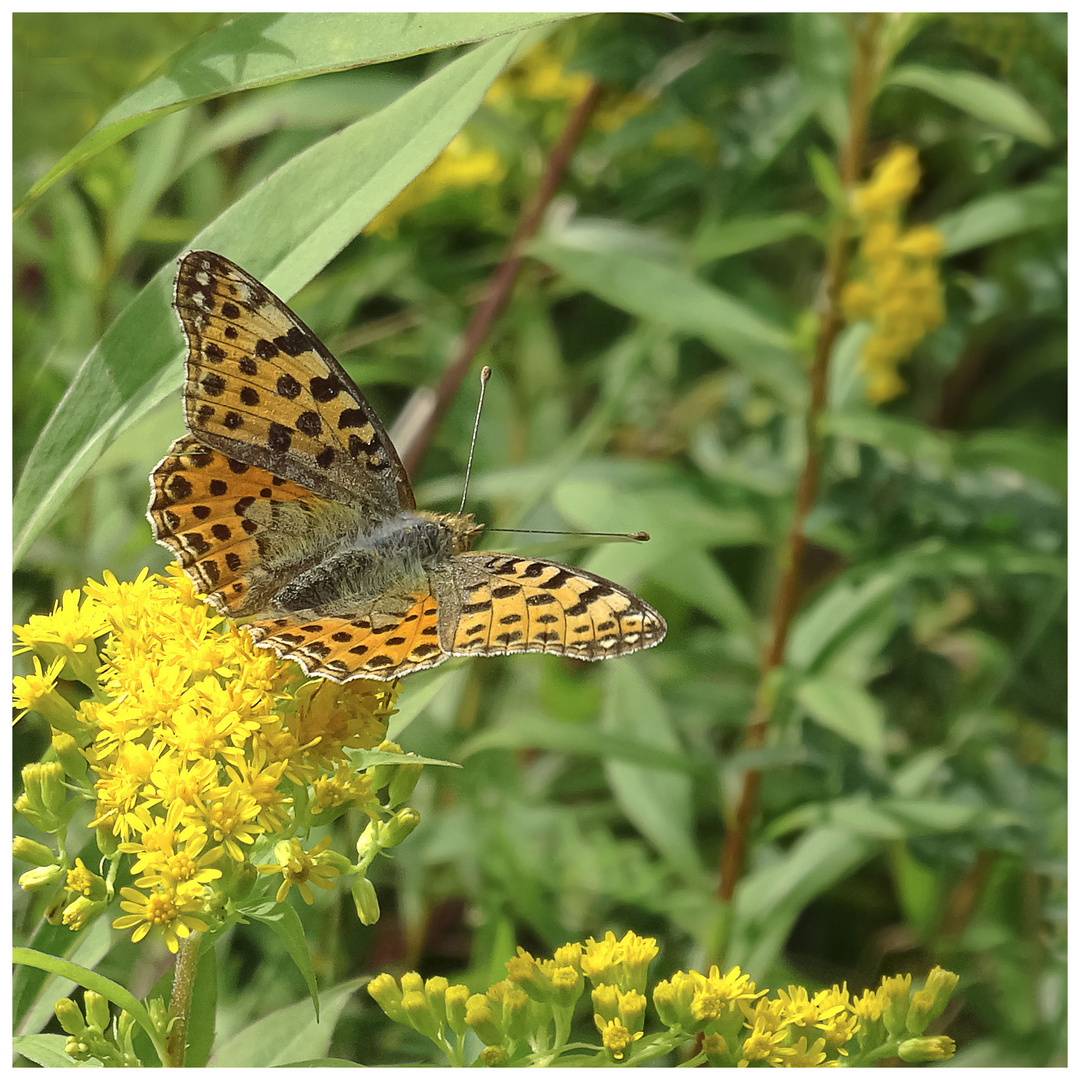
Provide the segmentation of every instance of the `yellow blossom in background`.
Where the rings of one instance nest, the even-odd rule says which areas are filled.
[[[516,96],[534,100],[563,101],[576,105],[588,92],[592,83],[592,77],[582,72],[567,72],[560,57],[555,53],[549,41],[544,40],[534,46],[491,85],[484,99],[485,104],[500,107],[506,105]]]
[[[400,220],[411,211],[434,200],[448,190],[472,188],[481,185],[498,185],[506,175],[506,165],[493,148],[476,146],[470,134],[459,132],[430,166],[398,194],[363,230],[367,233],[376,233],[386,238],[395,237]]]
[[[113,897],[116,871],[125,867],[135,887],[120,887],[122,916],[113,923],[140,941],[153,929],[173,952],[190,932],[206,930],[235,887],[255,876],[251,855],[277,840],[276,863],[258,867],[265,873],[281,873],[280,902],[295,884],[305,902],[312,903],[312,888],[332,889],[342,873],[359,874],[363,868],[328,850],[329,837],[307,848],[301,838],[329,808],[360,807],[373,822],[384,813],[366,775],[353,767],[348,752],[381,745],[397,686],[358,680],[342,685],[307,678],[295,664],[282,660],[198,599],[187,576],[174,564],[165,576],[119,582],[112,574],[66,594],[50,616],[35,616],[15,631],[22,651],[34,650],[34,673],[15,679],[15,704],[41,713],[58,732],[53,741],[62,761],[24,768],[24,791],[15,808],[34,826],[55,836],[62,853],[68,821],[83,798],[93,800],[92,828],[109,869],[106,878],[91,872],[80,859],[54,864],[66,872],[67,905],[58,919],[75,930],[103,911]],[[364,864],[412,830],[387,828],[365,849]],[[63,674],[88,688],[63,697],[57,684]],[[82,787],[60,783],[64,774],[79,777]],[[40,874],[24,876],[26,888],[37,888]]]
[[[551,960],[534,957],[521,947],[506,965],[509,978],[491,985],[485,993],[471,993],[469,987],[408,973],[399,980],[383,972],[368,984],[368,992],[392,1021],[407,1024],[433,1041],[453,1065],[494,1063],[527,1066],[558,1064],[563,1049],[574,1054],[574,1065],[589,1048],[571,1040],[570,1007],[552,992],[561,982],[569,990],[577,968],[595,982],[592,994],[573,997],[575,1004],[587,1003],[601,1042],[593,1044],[594,1064],[638,1066],[671,1054],[684,1065],[802,1067],[873,1064],[882,1058],[900,1056],[907,1061],[929,1061],[951,1056],[956,1046],[945,1036],[922,1036],[922,1026],[909,1024],[907,1031],[887,1032],[866,1019],[890,1004],[898,1016],[907,1011],[908,1002],[925,1001],[921,1016],[940,1015],[956,985],[956,975],[935,967],[921,990],[911,991],[911,977],[889,977],[876,989],[853,999],[845,984],[815,992],[793,985],[770,996],[737,967],[723,973],[714,965],[706,976],[696,971],[680,972],[658,983],[651,993],[655,1011],[649,1016],[647,985],[622,991],[617,984],[629,965],[642,972],[656,953],[655,940],[628,933],[620,940],[609,930],[602,939],[562,945]],[[465,1034],[471,1030],[487,1048],[473,1061],[467,1060]]]
[[[940,233],[928,226],[916,226],[906,231],[902,230],[902,210],[917,188],[920,175],[916,150],[907,146],[896,146],[878,164],[869,180],[852,194],[852,210],[861,230],[857,273],[846,283],[842,297],[843,312],[849,321],[868,321],[872,331],[864,343],[859,363],[866,376],[869,401],[883,403],[903,392],[906,386],[896,369],[928,333],[944,322],[945,314],[938,264],[943,245]]]

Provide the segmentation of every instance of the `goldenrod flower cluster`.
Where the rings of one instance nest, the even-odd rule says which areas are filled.
[[[894,147],[877,165],[869,181],[855,191],[851,208],[861,231],[858,274],[846,283],[842,296],[844,315],[850,321],[868,320],[873,327],[863,346],[859,363],[867,376],[867,396],[874,404],[888,401],[907,388],[896,370],[923,337],[942,323],[945,317],[938,261],[942,248],[942,236],[929,225],[902,229],[903,209],[918,185],[920,174],[916,150],[904,145]]]
[[[396,687],[363,680],[342,685],[307,678],[296,665],[279,659],[198,599],[187,576],[174,564],[166,576],[119,583],[112,574],[65,594],[52,613],[15,628],[22,652],[34,652],[34,674],[15,678],[15,706],[42,715],[53,729],[50,759],[23,769],[24,790],[15,808],[28,823],[52,839],[52,846],[18,836],[14,855],[34,866],[19,878],[24,891],[50,891],[46,917],[75,931],[106,910],[119,891],[123,915],[112,923],[139,941],[153,929],[175,953],[180,938],[215,927],[251,890],[259,874],[280,875],[279,902],[295,884],[304,902],[312,903],[312,888],[333,889],[339,877],[351,878],[358,912],[364,923],[378,919],[378,904],[364,871],[378,852],[401,841],[417,823],[416,812],[400,805],[410,796],[421,765],[381,763],[358,773],[348,753],[378,748],[398,756],[401,748],[383,741]],[[356,863],[329,849],[329,836],[310,845],[308,834],[354,808],[368,816]],[[93,868],[67,853],[82,850],[85,840],[69,845],[68,824],[83,803],[90,802],[101,864]],[[385,806],[377,792],[389,788]]]
[[[498,185],[506,176],[506,167],[496,151],[489,147],[479,146],[467,132],[460,132],[451,141],[436,160],[397,195],[363,230],[368,233],[376,233],[388,239],[395,237],[401,219],[413,210],[434,200],[446,192],[455,189],[469,189],[482,185]]]
[[[525,53],[519,60],[495,80],[485,96],[485,104],[500,108],[512,105],[515,99],[567,102],[573,105],[579,103],[589,91],[593,78],[585,72],[566,72],[562,58],[555,51],[548,40],[539,42]]]
[[[610,930],[603,939],[563,945],[551,959],[536,959],[521,948],[506,964],[507,978],[480,994],[438,976],[425,981],[414,972],[397,979],[385,972],[372,979],[367,991],[392,1021],[410,1025],[435,1043],[452,1065],[641,1065],[671,1054],[684,1065],[806,1067],[868,1064],[893,1056],[910,1063],[950,1058],[956,1047],[950,1038],[923,1034],[930,1023],[940,1017],[959,979],[938,966],[929,973],[923,989],[911,993],[911,975],[885,978],[877,989],[853,996],[844,985],[813,993],[794,985],[771,996],[736,967],[722,975],[714,965],[707,974],[680,971],[651,989],[655,1032],[648,1035],[648,966],[658,953],[656,941],[629,932],[619,941]],[[582,1002],[589,1004],[600,1044],[571,1040],[574,1018]],[[485,1047],[473,1061],[467,1062],[466,1034],[472,1032]]]
[[[364,232],[390,239],[396,236],[399,224],[407,214],[450,191],[500,185],[507,175],[507,165],[493,147],[481,143],[476,124],[456,135],[437,159],[366,225]],[[538,104],[545,119],[552,105],[577,105],[593,86],[593,77],[585,72],[569,72],[549,40],[537,43],[493,82],[484,98],[484,106],[513,117]],[[714,133],[697,120],[688,118],[653,133],[651,146],[662,154],[693,155],[705,163],[713,162],[717,153]],[[646,94],[634,92],[605,95],[592,117],[592,127],[606,134],[618,131],[631,118],[651,108],[654,100]]]

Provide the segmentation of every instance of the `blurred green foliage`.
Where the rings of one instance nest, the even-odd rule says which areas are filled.
[[[374,875],[384,916],[363,929],[344,895],[299,910],[324,994],[319,1051],[369,1064],[421,1060],[430,1048],[345,989],[350,977],[413,968],[483,989],[519,943],[546,955],[565,941],[632,929],[660,940],[659,976],[717,958],[751,972],[758,985],[874,984],[883,973],[947,966],[961,977],[948,1027],[964,1064],[1061,1064],[1065,1045],[1065,749],[1066,51],[1064,15],[903,15],[886,20],[886,64],[870,118],[870,165],[897,142],[916,147],[923,176],[907,215],[942,232],[946,320],[900,369],[908,391],[883,406],[866,402],[856,359],[866,327],[848,326],[833,353],[821,491],[807,525],[811,547],[764,750],[740,751],[804,450],[805,390],[839,147],[846,129],[851,56],[848,17],[832,15],[601,15],[528,31],[517,54],[552,30],[532,68],[519,68],[468,122],[468,145],[501,161],[502,179],[431,190],[385,231],[355,234],[410,176],[394,156],[414,129],[377,127],[387,108],[410,109],[436,74],[479,100],[499,65],[499,41],[322,73],[288,70],[299,51],[266,45],[281,26],[317,45],[331,17],[47,13],[14,16],[15,191],[21,198],[108,108],[180,48],[166,80],[176,112],[101,147],[27,205],[14,227],[14,455],[22,555],[14,575],[16,622],[108,568],[122,579],[167,563],[144,520],[148,473],[180,431],[180,333],[165,303],[178,252],[223,236],[223,251],[285,295],[336,355],[389,423],[418,386],[434,384],[524,207],[586,75],[608,92],[534,243],[513,299],[478,358],[494,367],[469,496],[478,518],[494,526],[650,531],[650,545],[564,548],[558,555],[636,588],[668,618],[667,641],[630,661],[584,667],[541,656],[456,662],[405,681],[394,738],[419,754],[461,762],[463,770],[429,770],[415,794],[423,825]],[[217,948],[217,1064],[251,1064],[259,1017],[311,1007],[276,938],[239,926]],[[160,956],[95,926],[79,937],[41,923],[41,907],[17,896],[17,938],[106,972],[143,997],[161,975]],[[466,384],[413,479],[421,507],[457,508],[475,396]],[[716,899],[717,867],[745,769],[764,770],[753,844],[731,909]],[[357,172],[355,204],[330,183],[269,196],[268,175],[307,159]],[[15,988],[22,1032],[42,1031],[57,994],[30,976]],[[338,130],[367,118],[378,160],[333,158]],[[389,16],[372,19],[355,52],[399,56]],[[48,736],[32,715],[16,730],[15,766],[40,756]],[[458,129],[441,99],[426,128],[445,145]],[[447,42],[488,38],[480,16],[445,16],[462,22]],[[240,42],[265,66],[267,85],[246,86]],[[513,548],[539,556],[549,545],[537,539]]]

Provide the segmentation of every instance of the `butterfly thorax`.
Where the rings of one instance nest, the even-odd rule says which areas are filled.
[[[372,600],[390,591],[405,590],[427,585],[430,573],[445,565],[453,556],[468,550],[471,539],[483,528],[474,522],[472,515],[444,514],[415,511],[403,511],[371,528],[359,527],[353,535],[342,540],[316,563],[283,586],[270,600],[270,609],[281,613],[350,606]]]

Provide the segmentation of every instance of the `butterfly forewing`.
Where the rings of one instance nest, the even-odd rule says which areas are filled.
[[[185,385],[185,411],[188,428],[207,443],[230,456],[302,484],[317,493],[361,508],[378,520],[415,505],[407,475],[375,412],[335,359],[300,319],[263,285],[227,259],[212,252],[195,251],[180,260],[175,302],[189,345]]]

